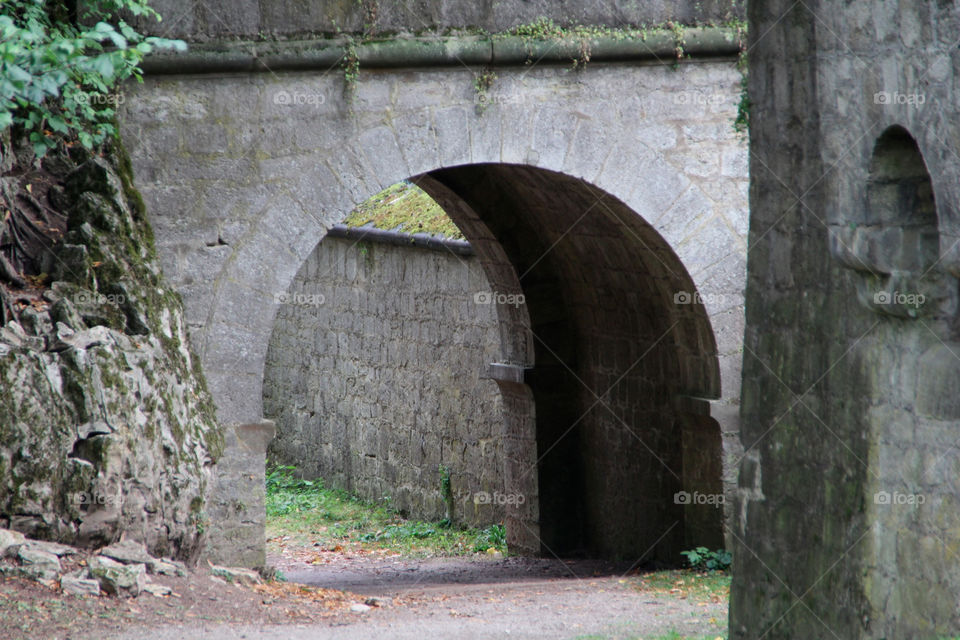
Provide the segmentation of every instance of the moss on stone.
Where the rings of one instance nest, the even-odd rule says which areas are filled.
[[[208,459],[222,455],[222,437],[210,396],[195,357],[184,355],[182,301],[161,279],[152,237],[141,199],[132,186],[129,161],[118,142],[102,158],[81,151],[73,156],[76,165],[64,182],[72,215],[67,241],[79,268],[56,273],[49,294],[55,302],[46,310],[49,335],[10,342],[0,362],[0,455],[3,482],[0,486],[0,516],[21,515],[26,534],[97,546],[128,530],[136,536],[146,535],[148,548],[189,559],[200,549],[196,531],[177,515],[187,510],[190,497],[199,495],[201,501],[209,487]],[[88,512],[69,500],[72,494],[112,491],[118,482],[124,494],[140,494],[138,498],[96,508],[116,511],[95,521],[96,532],[77,536]],[[165,317],[170,317],[173,333],[168,339],[161,329]],[[56,322],[62,322],[74,332],[56,335]],[[145,502],[154,506],[147,512],[138,507]]]
[[[347,226],[356,227],[371,225],[376,229],[394,230],[409,234],[422,233],[456,239],[462,239],[463,235],[441,207],[424,191],[412,183],[404,181],[391,186],[370,198],[355,209],[344,222]]]

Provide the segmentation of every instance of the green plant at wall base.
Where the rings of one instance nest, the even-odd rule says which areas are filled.
[[[452,494],[452,488],[449,468],[442,464],[438,466],[441,482],[441,492],[444,497]]]
[[[474,551],[480,553],[486,552],[491,548],[496,550],[505,549],[507,545],[504,526],[500,524],[496,524],[483,529],[477,537],[474,547]]]
[[[313,481],[301,479],[296,474],[296,467],[287,465],[271,466],[266,473],[265,480],[266,490],[268,494],[276,494],[282,491],[306,491],[313,490],[317,484]]]
[[[702,571],[724,571],[728,570],[732,562],[732,556],[730,552],[723,549],[712,551],[705,547],[700,546],[692,550],[682,551],[681,554],[685,556],[689,564],[691,569]]]
[[[266,505],[268,548],[273,552],[280,552],[277,541],[283,539],[285,544],[327,548],[345,547],[367,549],[384,549],[415,556],[450,556],[495,551],[506,553],[506,544],[501,525],[492,525],[484,529],[453,527],[447,522],[424,522],[407,520],[389,507],[388,500],[376,504],[360,499],[341,490],[326,488],[322,479],[302,480],[293,466],[274,466],[269,464],[266,479]]]
[[[121,82],[131,77],[141,80],[139,65],[146,54],[158,49],[185,50],[183,41],[144,36],[117,16],[122,12],[138,17],[160,18],[143,0],[94,0],[80,3],[80,12],[70,12],[65,3],[42,0],[0,0],[0,128],[19,127],[29,138],[37,155],[41,156],[58,144],[61,137],[75,137],[79,143],[91,149],[115,134],[114,115],[121,98],[113,93]]]
[[[440,488],[446,507],[447,516],[445,521],[448,525],[452,524],[454,515],[454,498],[452,488],[450,469],[441,463],[438,467],[440,475]]]

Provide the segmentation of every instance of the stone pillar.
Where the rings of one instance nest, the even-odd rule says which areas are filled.
[[[722,479],[724,460],[720,429],[716,421],[702,409],[706,402],[700,401],[701,412],[686,411],[677,413],[677,425],[680,431],[682,454],[682,493],[690,498],[684,504],[684,549],[700,546],[716,549],[725,545],[724,534],[725,497]]]
[[[724,498],[723,511],[724,547],[728,550],[734,549],[734,540],[732,536],[735,524],[734,519],[735,510],[734,505],[738,495],[738,475],[741,461],[744,456],[744,447],[740,438],[740,415],[739,398],[735,401],[726,398],[722,400],[710,400],[710,416],[719,426],[719,431],[722,442],[722,478]]]
[[[523,381],[524,367],[510,364],[494,363],[489,366],[488,377],[496,381],[503,397],[504,437],[503,448],[504,470],[504,493],[515,499],[507,500],[504,521],[508,548],[513,554],[528,555],[537,555],[541,553],[535,411],[533,392]]]
[[[233,425],[226,427],[224,453],[214,468],[209,511],[209,526],[205,555],[211,562],[224,565],[258,568],[266,565],[265,533],[265,466],[267,446],[277,433],[274,421],[264,420],[257,423]]]

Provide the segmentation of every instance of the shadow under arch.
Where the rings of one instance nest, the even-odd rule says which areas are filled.
[[[722,511],[714,504],[692,504],[694,495],[722,495],[720,429],[710,417],[707,399],[720,398],[720,373],[715,339],[707,313],[684,265],[658,232],[620,200],[578,178],[532,166],[504,164],[476,164],[437,169],[411,179],[439,203],[473,246],[494,293],[524,295],[526,305],[497,304],[503,361],[490,369],[504,396],[504,491],[527,496],[522,505],[508,505],[506,529],[512,551],[551,555],[589,555],[677,563],[679,551],[692,541],[722,547]]]

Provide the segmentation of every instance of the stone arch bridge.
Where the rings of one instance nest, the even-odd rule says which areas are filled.
[[[735,475],[748,211],[746,142],[733,129],[740,98],[737,33],[723,29],[688,30],[683,61],[677,62],[675,37],[662,34],[634,40],[598,39],[585,56],[581,45],[478,37],[403,41],[345,47],[327,42],[198,46],[182,57],[150,60],[144,84],[129,88],[121,115],[122,137],[132,157],[137,185],[146,201],[166,275],[183,295],[194,342],[224,424],[251,424],[262,420],[262,382],[267,348],[280,296],[325,233],[365,199],[399,180],[413,179],[442,205],[472,244],[496,293],[525,295],[525,305],[499,304],[502,355],[489,369],[504,395],[505,487],[528,497],[508,515],[508,539],[516,549],[552,553],[580,551],[674,561],[685,544],[720,537],[716,508],[684,497],[730,492]],[[213,553],[234,561],[253,563],[263,554],[262,514],[224,487]],[[220,461],[222,488],[241,462]],[[729,460],[721,472],[720,449]]]

